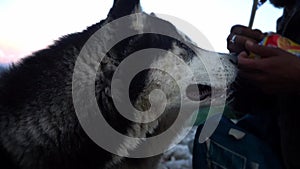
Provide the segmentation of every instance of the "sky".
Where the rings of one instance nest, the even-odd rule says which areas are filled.
[[[4,63],[15,62],[21,58],[29,55],[33,52],[51,45],[53,41],[64,35],[84,30],[85,28],[106,18],[107,13],[112,5],[113,0],[19,0],[0,0],[0,63]],[[184,0],[141,0],[143,10],[148,13],[152,12],[160,14],[166,14],[183,20],[191,24],[207,38],[212,46],[209,50],[214,50],[220,52],[228,52],[226,48],[226,39],[232,26],[236,24],[248,25],[253,1],[249,0]],[[261,30],[264,32],[275,31],[276,20],[282,13],[282,9],[275,8],[267,2],[263,6],[258,9],[253,27]],[[182,24],[174,23],[181,31],[189,35],[190,30],[186,30]],[[199,42],[199,47],[207,49],[209,47],[204,46]]]

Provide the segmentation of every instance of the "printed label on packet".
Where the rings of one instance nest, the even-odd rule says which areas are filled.
[[[260,45],[272,47],[276,47],[280,48],[297,56],[298,57],[300,57],[300,44],[298,44],[289,39],[277,34],[272,34],[267,36],[258,44]],[[250,53],[249,57],[252,58],[260,58],[260,56],[258,56],[252,53]]]

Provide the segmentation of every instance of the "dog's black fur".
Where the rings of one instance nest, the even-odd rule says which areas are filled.
[[[97,146],[86,134],[81,127],[77,119],[73,105],[71,91],[72,74],[76,59],[82,47],[89,38],[106,23],[121,17],[132,13],[139,4],[139,0],[114,0],[114,4],[106,19],[88,28],[83,32],[71,34],[63,37],[53,45],[46,49],[37,52],[25,58],[17,64],[11,65],[9,69],[1,73],[0,83],[0,165],[6,169],[12,168],[19,169],[79,169],[122,168],[130,168],[130,166],[138,166],[140,161],[145,167],[146,165],[156,167],[155,163],[152,164],[145,159],[126,159],[121,163],[108,165],[114,156]],[[115,60],[116,66],[123,58],[132,53],[141,49],[153,47],[153,48],[170,49],[174,40],[161,35],[145,34],[143,35],[137,35],[128,39],[124,40],[114,47],[108,54],[109,57]],[[100,93],[96,93],[99,106],[110,125],[123,134],[126,134],[126,130],[133,122],[129,121],[119,114],[111,103],[112,101],[106,90],[109,84],[101,79],[96,82],[96,86],[100,86]],[[133,103],[146,84],[143,84],[146,72],[144,72],[137,76],[135,82],[132,83],[130,92]],[[103,78],[111,79],[114,69],[111,69],[111,65],[102,64]],[[185,48],[184,44],[180,44]],[[158,157],[154,157],[157,161]]]

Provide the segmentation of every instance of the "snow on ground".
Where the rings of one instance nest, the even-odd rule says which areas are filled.
[[[162,158],[161,163],[159,167],[159,169],[192,169],[192,154],[194,137],[196,132],[197,127],[193,127],[195,128],[192,128],[188,135],[177,145],[173,148],[165,153],[164,154]]]

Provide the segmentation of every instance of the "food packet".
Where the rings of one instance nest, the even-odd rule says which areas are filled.
[[[278,34],[271,34],[263,38],[263,39],[259,44],[259,45],[272,47],[276,47],[280,48],[297,56],[298,57],[300,57],[300,44],[298,44],[289,39]],[[260,56],[258,56],[252,53],[251,52],[249,58],[260,58]]]

